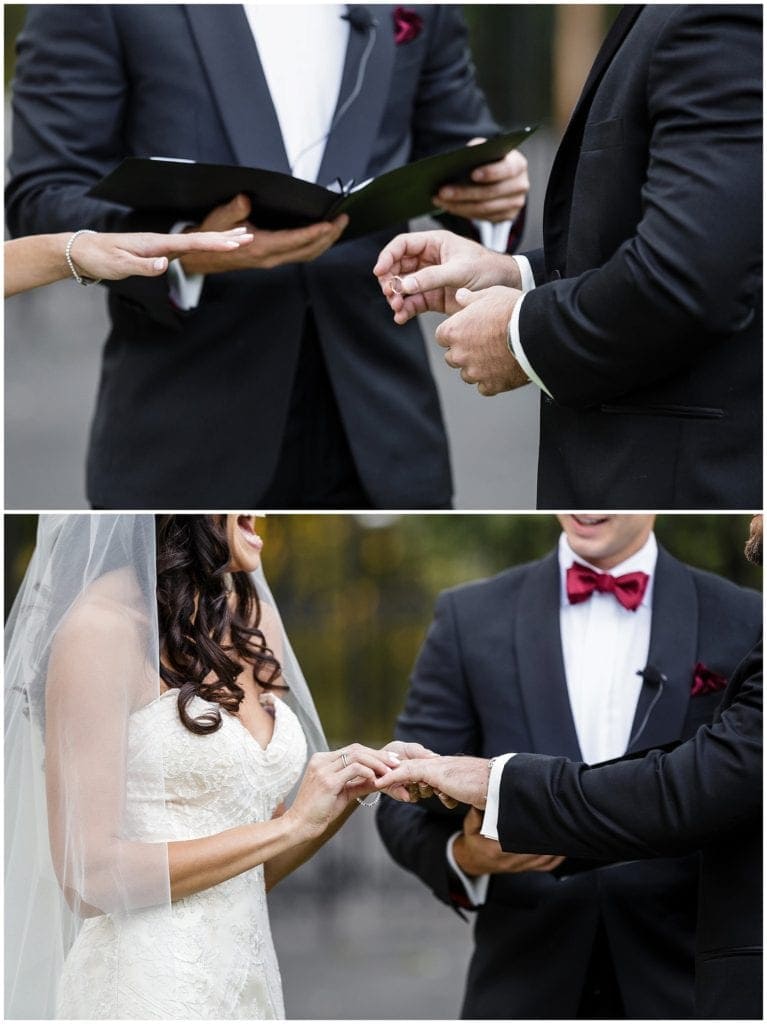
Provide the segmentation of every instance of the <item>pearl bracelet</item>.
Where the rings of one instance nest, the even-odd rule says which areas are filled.
[[[382,796],[380,791],[374,794],[369,794],[368,797],[364,798],[357,797],[356,799],[358,804],[364,807],[368,808],[372,808],[376,806]],[[370,803],[366,802],[369,796],[373,796],[374,799]]]
[[[81,235],[87,233],[94,234],[98,233],[91,229],[78,229],[70,238],[67,243],[65,250],[65,258],[72,275],[77,283],[83,286],[100,283],[101,279],[89,278],[79,274],[71,257],[71,252],[74,241]]]

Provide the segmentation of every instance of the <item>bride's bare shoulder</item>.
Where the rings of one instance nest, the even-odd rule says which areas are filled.
[[[61,679],[105,676],[109,668],[119,669],[123,678],[132,674],[131,668],[145,665],[150,644],[150,624],[152,620],[147,600],[141,598],[141,589],[130,569],[120,569],[102,576],[87,587],[74,602],[56,629],[51,648],[50,675]]]

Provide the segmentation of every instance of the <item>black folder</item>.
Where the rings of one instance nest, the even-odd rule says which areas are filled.
[[[298,227],[347,213],[351,220],[340,241],[357,237],[421,215],[436,212],[432,198],[444,184],[466,181],[475,168],[498,160],[529,137],[535,129],[527,127],[501,134],[475,146],[466,146],[419,160],[360,184],[339,182],[328,188],[278,172],[255,168],[204,163],[168,158],[128,158],[90,190],[89,195],[141,211],[162,211],[175,214],[180,219],[199,220],[214,207],[226,202],[239,193],[246,193],[252,201],[251,219],[259,228],[278,229]]]

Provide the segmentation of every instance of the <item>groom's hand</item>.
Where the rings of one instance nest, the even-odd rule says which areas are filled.
[[[394,798],[404,802],[414,802],[421,794],[436,795],[448,806],[455,806],[456,802],[465,803],[483,809],[486,803],[491,761],[481,758],[457,757],[428,757],[404,761],[396,768],[377,780],[376,788],[386,791]]]
[[[462,289],[455,294],[461,310],[439,325],[435,336],[439,345],[446,349],[444,362],[459,372],[465,383],[476,384],[480,395],[489,396],[514,389],[529,383],[529,379],[508,347],[508,328],[514,308],[522,293],[516,289],[496,286],[475,292]]]
[[[186,230],[191,231],[224,231],[243,225],[254,239],[231,253],[195,253],[182,256],[181,263],[186,274],[205,274],[256,268],[271,268],[281,264],[311,261],[327,250],[340,236],[348,223],[348,217],[341,215],[332,222],[321,222],[301,228],[273,231],[259,229],[248,220],[251,210],[251,202],[245,194],[239,194],[228,203],[214,208],[199,225]]]
[[[455,297],[456,289],[463,288],[477,290],[500,284],[521,289],[521,279],[517,263],[509,256],[486,249],[478,243],[443,230],[400,234],[388,243],[380,253],[373,271],[393,312],[395,323],[403,324],[416,315],[428,311],[453,313],[461,308]]]
[[[564,861],[563,857],[547,855],[508,853],[504,853],[498,841],[482,836],[480,832],[483,815],[472,806],[464,818],[463,833],[458,837],[453,845],[453,855],[458,865],[466,875],[475,877],[491,874],[551,871]]]

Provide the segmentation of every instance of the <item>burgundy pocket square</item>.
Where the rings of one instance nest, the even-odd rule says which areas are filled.
[[[423,20],[415,11],[409,10],[403,7],[397,7],[393,13],[395,37],[395,44],[400,45],[415,40],[421,32],[423,27]]]
[[[693,676],[693,682],[691,690],[691,697],[710,694],[726,689],[728,681],[725,677],[707,668],[703,663],[700,662],[695,665]]]

